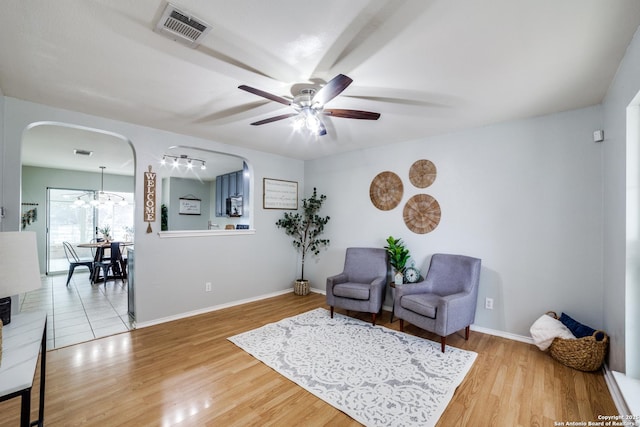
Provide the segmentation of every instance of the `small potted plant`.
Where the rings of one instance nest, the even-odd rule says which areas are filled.
[[[331,217],[328,216],[324,217],[317,215],[327,196],[323,195],[318,196],[314,187],[312,196],[307,199],[302,199],[302,213],[296,212],[285,212],[283,217],[276,222],[277,228],[283,228],[286,234],[293,237],[293,246],[301,252],[301,274],[300,279],[296,280],[294,284],[294,293],[298,295],[307,295],[310,289],[308,280],[304,280],[304,273],[305,255],[309,252],[318,255],[322,247],[329,245],[329,239],[324,239],[320,238],[325,226]]]
[[[111,238],[110,233],[111,230],[109,225],[104,225],[104,226],[98,229],[98,231],[102,234],[105,241],[109,242]]]
[[[404,244],[401,239],[396,239],[391,236],[387,237],[387,246],[384,247],[389,255],[389,259],[390,265],[395,269],[394,282],[397,285],[403,283],[404,279],[403,275],[406,264],[410,257],[409,250],[405,248]]]

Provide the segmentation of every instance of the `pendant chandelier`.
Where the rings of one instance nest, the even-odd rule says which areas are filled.
[[[104,172],[105,166],[100,166],[101,172],[101,184],[100,191],[88,191],[78,197],[74,203],[75,206],[82,207],[97,207],[101,205],[111,206],[117,203],[121,206],[127,206],[128,203],[124,197],[117,194],[104,191]]]

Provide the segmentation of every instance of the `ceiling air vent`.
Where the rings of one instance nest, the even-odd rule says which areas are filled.
[[[212,29],[209,25],[201,19],[190,16],[185,12],[180,10],[170,3],[168,3],[162,15],[156,25],[155,31],[168,37],[174,40],[185,44],[193,48],[197,47],[200,43],[200,40]]]
[[[74,149],[74,153],[75,155],[86,156],[90,156],[94,153],[92,151],[81,149]]]

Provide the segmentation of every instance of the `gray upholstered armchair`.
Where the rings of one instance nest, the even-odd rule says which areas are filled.
[[[404,321],[441,336],[441,351],[445,351],[446,336],[465,328],[465,340],[469,338],[470,325],[474,322],[476,309],[481,260],[476,258],[461,255],[441,254],[433,254],[425,280],[417,283],[400,285],[395,287],[394,313],[400,320],[400,330],[404,332]]]
[[[376,314],[381,311],[386,289],[388,263],[386,250],[382,248],[347,248],[343,273],[327,278],[326,285],[326,293],[327,303],[331,308],[331,315],[333,319],[334,306],[348,310],[372,313],[372,324],[376,324]]]

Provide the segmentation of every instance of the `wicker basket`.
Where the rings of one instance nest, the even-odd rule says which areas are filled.
[[[308,295],[310,292],[310,285],[308,280],[298,280],[294,281],[294,294],[302,296]]]
[[[596,371],[602,366],[606,353],[609,339],[605,332],[598,330],[591,336],[573,339],[555,338],[552,343],[549,349],[550,354],[555,360],[569,367],[583,371]],[[557,319],[559,317],[553,312],[546,313]],[[597,338],[603,338],[598,341]]]

